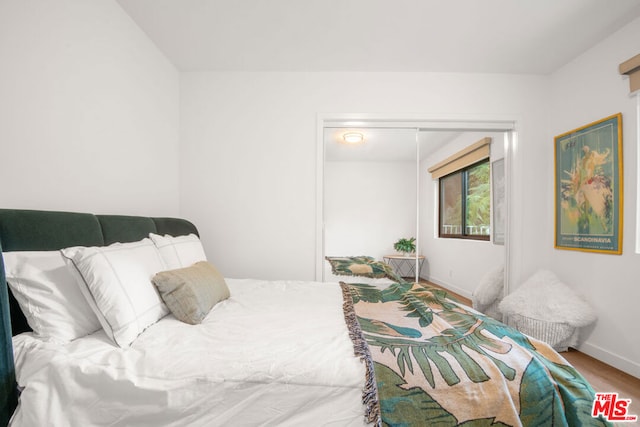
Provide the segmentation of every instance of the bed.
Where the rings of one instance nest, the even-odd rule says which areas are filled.
[[[2,422],[14,426],[52,425],[79,426],[101,425],[120,426],[335,425],[607,425],[590,415],[594,392],[582,376],[547,345],[527,337],[453,300],[443,291],[382,276],[374,259],[342,258],[335,273],[343,269],[345,281],[339,283],[222,278],[203,253],[195,225],[183,219],[104,215],[81,213],[0,209],[0,240],[4,261],[0,270],[2,321]],[[40,293],[40,304],[31,285],[38,280],[20,279],[21,275],[40,278],[25,260],[40,264],[45,256],[55,260],[54,277],[62,274],[74,285]],[[176,288],[164,288],[176,275],[182,279],[196,273],[204,275],[208,293],[183,307],[184,299],[175,299]],[[74,322],[61,328],[58,312],[73,315]],[[146,303],[139,311],[122,309],[123,294],[131,306]],[[115,282],[103,278],[115,270]],[[131,281],[131,289],[118,288]]]

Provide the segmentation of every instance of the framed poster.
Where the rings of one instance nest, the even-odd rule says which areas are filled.
[[[622,127],[622,115],[619,113],[555,137],[555,248],[562,249],[617,254],[622,254],[623,194]]]
[[[491,167],[492,196],[493,202],[492,210],[493,214],[493,222],[492,226],[493,230],[493,243],[499,245],[504,245],[505,235],[506,205],[505,207],[505,182],[504,159],[504,158],[492,162]]]

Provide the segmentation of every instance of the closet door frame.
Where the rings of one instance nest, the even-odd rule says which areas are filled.
[[[378,114],[356,113],[318,113],[316,143],[317,149],[316,184],[316,250],[315,281],[324,281],[324,183],[325,153],[324,134],[325,128],[345,127],[374,128],[380,127],[389,128],[413,128],[419,131],[468,131],[505,132],[505,166],[507,210],[505,229],[505,293],[508,293],[509,283],[513,273],[510,263],[512,248],[517,238],[511,231],[515,229],[512,225],[514,215],[511,214],[517,202],[512,191],[513,184],[518,179],[512,166],[517,156],[517,124],[520,120],[510,117],[447,116],[420,114]]]

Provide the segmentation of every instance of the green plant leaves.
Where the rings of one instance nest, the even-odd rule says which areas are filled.
[[[402,238],[395,242],[394,245],[394,249],[397,251],[407,253],[411,253],[415,252],[416,247],[415,246],[415,242],[416,238],[412,237],[408,239],[406,238]]]
[[[449,299],[445,291],[412,283],[402,282],[387,285],[353,284],[346,285],[351,293],[357,321],[373,361],[383,422],[389,425],[424,425],[426,419],[430,425],[458,425],[479,426],[504,425],[493,418],[482,418],[488,414],[457,424],[455,402],[439,403],[428,393],[441,387],[456,387],[457,392],[434,394],[441,400],[443,395],[455,395],[459,393],[478,393],[482,390],[501,390],[500,394],[490,398],[510,400],[514,410],[519,407],[519,413],[510,415],[520,418],[524,426],[607,425],[603,420],[591,419],[590,412],[595,393],[585,380],[571,366],[551,361],[540,352],[526,336],[498,321],[471,311]],[[375,311],[368,307],[363,311],[368,317],[358,316],[358,309],[367,304],[376,304]],[[417,408],[418,415],[409,412],[410,408]],[[519,389],[519,395],[511,394],[514,389]],[[466,413],[473,408],[466,408],[461,413]]]

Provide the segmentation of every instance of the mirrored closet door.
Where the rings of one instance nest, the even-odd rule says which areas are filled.
[[[420,253],[417,231],[418,214],[417,130],[409,128],[375,128],[338,127],[324,129],[324,252],[326,256],[369,256],[381,261],[386,260],[403,276],[417,276],[415,261],[408,258]],[[403,238],[416,245],[416,252],[404,254],[394,248],[394,243]],[[324,273],[325,280],[334,280],[327,262]]]
[[[439,181],[428,169],[481,140],[490,141],[490,156],[486,159],[493,168],[498,168],[504,183],[509,181],[509,158],[514,142],[513,122],[447,122],[386,121],[377,119],[369,121],[327,120],[321,122],[322,146],[318,149],[322,160],[319,169],[319,253],[323,257],[317,268],[317,278],[324,281],[338,281],[325,257],[367,256],[391,264],[400,276],[416,280],[423,278],[470,297],[483,274],[505,266],[505,293],[509,279],[508,186],[502,188],[504,200],[500,201],[501,217],[493,214],[499,211],[492,197],[488,202],[491,207],[488,236],[483,240],[440,237],[439,198]],[[401,239],[414,239],[416,253],[404,254],[395,248],[394,243]],[[493,234],[493,230],[500,230],[499,239]]]

